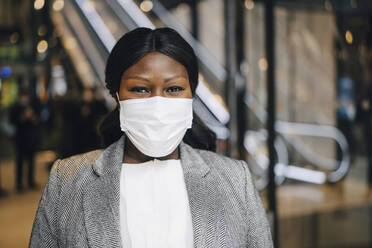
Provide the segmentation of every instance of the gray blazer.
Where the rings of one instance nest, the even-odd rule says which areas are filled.
[[[48,181],[43,192],[36,215],[30,241],[30,247],[92,247],[96,248],[109,247],[121,247],[120,220],[119,216],[120,184],[120,173],[123,157],[124,137],[103,150],[98,150],[61,160],[57,160],[54,164]],[[194,149],[181,142],[180,149],[180,154],[191,211],[194,236],[194,246],[198,248],[241,247],[263,248],[272,247],[272,241],[268,223],[261,200],[255,189],[246,162],[234,160],[208,151]]]

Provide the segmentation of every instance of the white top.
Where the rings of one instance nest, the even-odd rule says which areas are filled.
[[[193,235],[192,222],[185,182],[180,160],[168,160],[162,161],[157,159],[139,164],[130,164],[124,163],[121,171],[120,188],[120,216],[121,234],[123,247],[140,248],[165,248],[169,247],[185,248],[189,248],[193,247]]]

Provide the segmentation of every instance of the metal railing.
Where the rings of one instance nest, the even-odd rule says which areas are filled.
[[[346,174],[350,165],[350,160],[349,147],[346,139],[342,132],[333,126],[327,125],[301,123],[280,121],[276,121],[275,129],[278,134],[275,147],[278,158],[278,163],[275,172],[277,179],[277,183],[281,183],[287,178],[321,184],[327,182],[333,183],[342,179]],[[323,138],[334,140],[340,149],[341,153],[341,160],[329,159],[317,154],[300,139],[301,136]],[[255,157],[266,155],[256,147],[260,147],[259,142],[263,143],[266,142],[265,130],[247,132],[246,135],[245,147],[249,153]],[[256,98],[252,94],[248,93],[245,99],[245,104],[262,124],[266,123],[267,115],[266,111],[258,102]],[[289,158],[288,150],[285,144],[288,144],[305,159],[313,165],[320,168],[321,171],[303,168],[293,165],[289,165],[288,156]],[[267,183],[267,177],[264,171],[266,171],[268,166],[268,161],[263,159],[252,161],[252,165],[257,168],[252,168],[260,176],[257,180],[257,184],[259,188],[265,187]],[[263,155],[256,155],[259,151]]]

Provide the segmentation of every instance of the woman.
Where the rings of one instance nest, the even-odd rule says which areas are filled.
[[[261,201],[253,185],[247,165],[243,162],[224,157],[213,152],[192,147],[185,142],[199,148],[210,149],[209,141],[211,137],[207,132],[200,131],[201,126],[192,124],[192,100],[198,81],[197,60],[191,47],[174,30],[167,28],[156,29],[138,28],[126,34],[117,42],[108,59],[106,69],[106,85],[112,96],[116,99],[118,106],[104,121],[101,130],[107,148],[56,161],[54,165],[40,201],[31,236],[30,247],[214,247],[272,247],[271,237],[268,224]],[[202,140],[195,144],[195,138],[201,135]]]

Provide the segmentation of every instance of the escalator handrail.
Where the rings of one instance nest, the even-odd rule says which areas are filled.
[[[98,37],[106,48],[107,52],[111,51],[114,46],[116,42],[116,40],[107,27],[95,9],[88,0],[75,0],[76,3],[78,7],[79,7],[85,18],[89,23],[95,32]]]
[[[127,14],[134,22],[137,26],[138,27],[145,27],[153,29],[156,27],[138,7],[132,0],[116,0],[116,1],[119,5]]]
[[[199,59],[208,69],[219,81],[224,82],[226,78],[227,73],[225,68],[215,60],[215,59],[201,43],[193,37],[191,33],[174,17],[170,14],[168,10],[157,0],[153,0],[153,8],[152,10],[166,26],[176,29],[187,42],[192,45],[196,52]]]
[[[286,140],[288,142],[297,150],[298,150],[300,154],[310,161],[312,160],[316,162],[315,164],[328,164],[327,167],[335,164],[336,163],[338,164],[337,168],[331,171],[328,178],[329,181],[333,182],[337,181],[343,177],[347,171],[349,167],[350,161],[349,149],[347,141],[345,137],[340,130],[332,126],[328,125],[309,124],[303,123],[298,123],[277,121],[275,128],[279,134],[280,132]],[[293,142],[285,136],[288,134],[295,135],[328,138],[335,140],[338,144],[342,152],[342,157],[340,161],[336,162],[336,160],[325,158],[321,156],[316,157],[314,152],[307,148],[305,144],[299,139]]]
[[[299,139],[295,139],[295,141],[285,136],[290,135],[299,135],[315,137],[329,138],[335,140],[338,144],[341,150],[342,157],[340,161],[333,160],[332,164],[339,164],[335,170],[331,171],[328,177],[328,181],[335,182],[341,179],[346,173],[350,164],[350,157],[348,144],[346,139],[342,132],[333,126],[327,125],[312,124],[280,121],[276,121],[275,127],[276,131],[302,155],[309,161],[315,165],[323,164],[323,167],[327,167],[332,159],[327,159],[320,156],[316,157],[314,153]],[[267,113],[258,102],[252,94],[249,93],[245,100],[246,105],[256,116],[261,123],[266,123]],[[326,160],[328,165],[324,166]],[[251,106],[255,104],[255,108]]]
[[[65,8],[61,11],[61,15],[64,21],[72,33],[77,39],[76,39],[83,52],[88,59],[91,55],[91,51],[84,46],[84,42],[82,33],[78,31],[79,26],[75,26],[78,24],[72,22],[69,17],[67,12],[66,8],[70,3],[72,8],[77,9],[76,2],[71,1],[65,2]],[[77,11],[75,12],[83,21],[82,23],[86,31],[90,37],[94,40],[94,38],[99,39],[97,33],[92,29],[85,25],[90,25],[88,21],[83,14],[82,11]],[[104,76],[102,72],[97,67],[98,65],[89,59],[87,60],[98,81],[103,82],[104,80]],[[100,41],[102,46],[97,47],[98,56],[103,57],[108,54],[102,42]],[[56,11],[55,14],[59,14]]]

